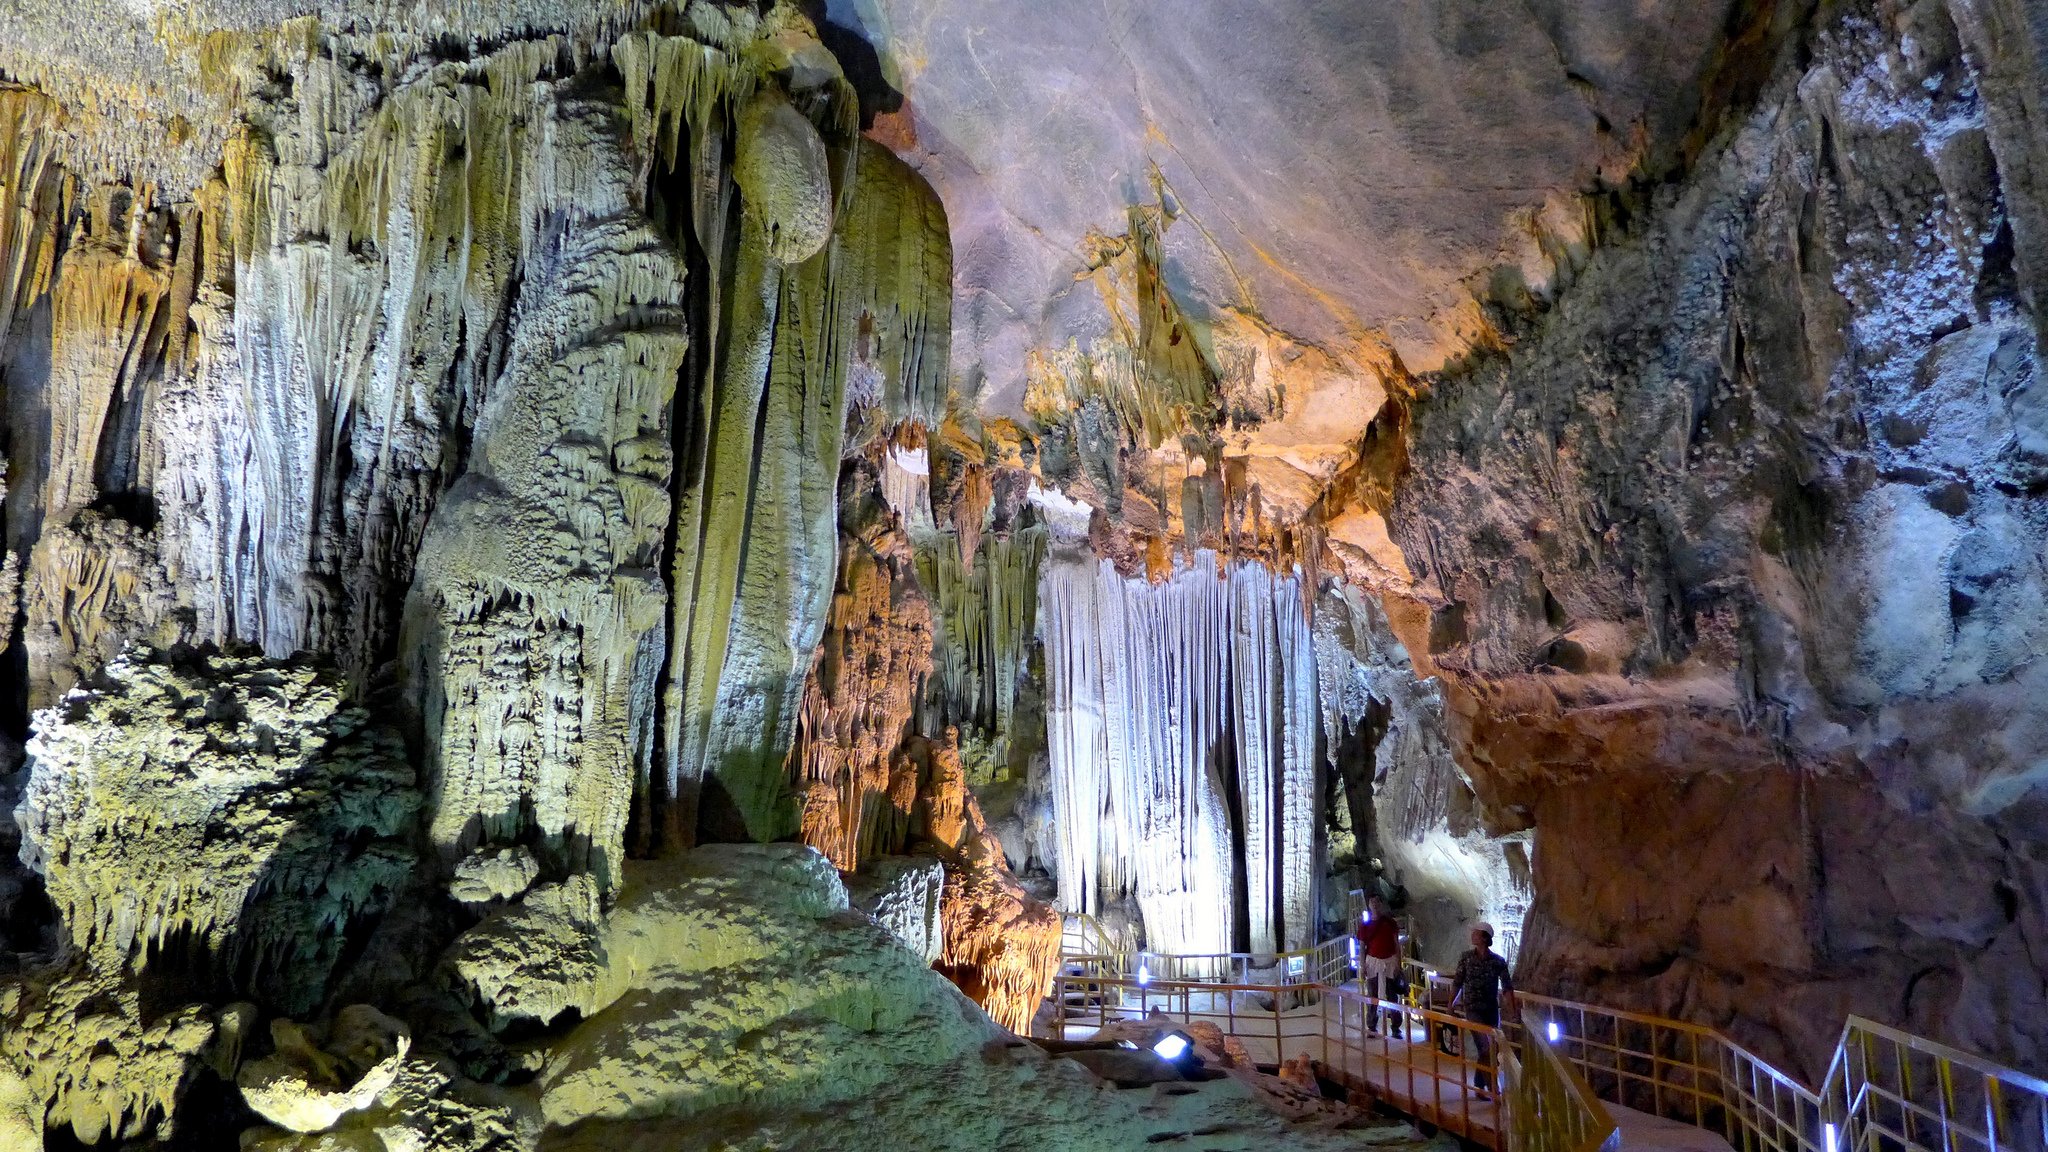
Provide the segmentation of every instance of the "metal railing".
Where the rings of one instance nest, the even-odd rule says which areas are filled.
[[[1540,1029],[1602,1099],[1717,1132],[1738,1152],[2048,1152],[2048,1081],[1863,1018],[1849,1017],[1821,1092],[1815,1092],[1717,1031],[1692,1024],[1524,993],[1525,1029]]]
[[[1311,984],[1272,985],[1063,975],[1055,979],[1050,1025],[1056,1037],[1069,1040],[1091,1035],[1115,1021],[1161,1016],[1183,1025],[1214,1025],[1223,1035],[1237,1039],[1256,1064],[1277,1065],[1306,1052],[1326,1077],[1377,1097],[1446,1132],[1501,1150],[1507,1110],[1502,1100],[1514,1090],[1490,1091],[1506,1048],[1498,1030],[1445,1013],[1367,997],[1353,989]]]
[[[1062,954],[1067,955],[1112,958],[1127,956],[1131,950],[1124,939],[1109,930],[1094,917],[1085,913],[1070,913],[1064,917],[1062,925]]]
[[[1518,1050],[1505,1051],[1500,1059],[1508,1071],[1509,1095],[1512,1118],[1507,1141],[1509,1152],[1619,1152],[1620,1132],[1616,1121],[1567,1059],[1551,1045],[1544,1022],[1533,1017],[1529,1007],[1523,1007],[1521,1026],[1523,1040]]]
[[[1512,1104],[1517,1152],[1598,1152],[1599,1113],[1571,1102],[1571,1092],[1721,1134],[1735,1152],[2048,1152],[2048,1081],[1863,1018],[1849,1017],[1821,1091],[1812,1090],[1714,1029],[1678,1021],[1523,992],[1521,1019],[1509,1021],[1498,1060]],[[1286,1017],[1317,1021],[1318,1060],[1343,1075],[1399,1069],[1404,1092],[1389,1102],[1456,1134],[1499,1148],[1499,1106],[1472,1107],[1441,1088],[1492,1068],[1483,1053],[1487,1030],[1430,1007],[1427,968],[1408,960],[1409,1002],[1376,1001],[1346,983],[1352,961],[1347,937],[1308,950],[1259,959],[1238,953],[1188,959],[1142,953],[1145,980],[1116,969],[1117,958],[1094,957],[1088,972],[1064,980],[1088,981],[1098,990],[1093,1003],[1100,1020],[1180,1000],[1235,1036],[1238,1020],[1255,1021],[1262,1037],[1270,1014],[1277,1059],[1310,1040],[1287,1032]],[[1219,982],[1204,977],[1202,965],[1243,959],[1236,972],[1278,972],[1278,979]],[[1372,1009],[1404,1017],[1403,1037],[1371,1036],[1365,1027]],[[1250,1008],[1242,1001],[1248,992],[1266,997]],[[1363,1085],[1380,1096],[1393,1089]],[[1429,1039],[1414,1043],[1418,1026]]]
[[[1822,1093],[1830,1118],[1841,1117],[1841,1127],[1826,1130],[1822,1152],[2041,1152],[2048,1147],[2048,1082],[1938,1043],[1853,1015],[1846,1025]]]
[[[1101,951],[1063,953],[1062,968],[1070,974],[1103,977],[1137,977],[1171,983],[1176,982],[1270,986],[1337,985],[1345,982],[1352,962],[1349,938],[1336,938],[1307,949],[1267,954],[1239,952],[1194,954],[1170,954],[1136,951],[1131,954]]]

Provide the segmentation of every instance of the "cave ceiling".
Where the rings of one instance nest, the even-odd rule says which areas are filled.
[[[1483,2],[1300,0],[1255,5],[1209,0],[1174,5],[1088,0],[996,7],[963,0],[831,0],[830,20],[875,44],[881,77],[901,94],[901,105],[879,128],[941,189],[956,247],[956,373],[990,412],[1018,407],[1028,352],[1100,336],[1106,326],[1096,294],[1080,289],[1089,234],[1120,234],[1128,205],[1161,199],[1180,215],[1165,237],[1167,281],[1199,327],[1257,326],[1292,339],[1291,355],[1311,362],[1301,392],[1343,412],[1291,412],[1266,438],[1277,445],[1350,439],[1373,413],[1357,378],[1433,370],[1464,351],[1485,324],[1474,302],[1504,276],[1540,290],[1550,279],[1553,246],[1581,240],[1577,194],[1600,180],[1617,180],[1683,139],[1724,42],[1727,0]]]

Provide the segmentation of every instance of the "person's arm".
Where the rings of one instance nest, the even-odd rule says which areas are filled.
[[[1500,978],[1502,993],[1502,1007],[1504,1015],[1510,1017],[1518,1014],[1516,995],[1510,968],[1503,960],[1500,965]]]

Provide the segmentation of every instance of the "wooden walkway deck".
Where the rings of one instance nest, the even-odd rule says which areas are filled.
[[[1475,1064],[1427,1042],[1421,1023],[1411,1021],[1409,1040],[1368,1033],[1360,1026],[1342,1021],[1327,1000],[1319,1004],[1261,1018],[1237,1014],[1227,1027],[1223,1009],[1160,1013],[1178,1023],[1213,1022],[1238,1039],[1255,1063],[1272,1067],[1306,1052],[1325,1078],[1343,1085],[1348,1092],[1369,1095],[1418,1120],[1491,1147],[1500,1147],[1505,1121],[1500,1100],[1474,1086]],[[1091,1038],[1095,1027],[1069,1025],[1067,1039]]]
[[[1507,1119],[1498,1096],[1475,1087],[1477,1067],[1473,1059],[1447,1052],[1426,1038],[1424,1021],[1409,1019],[1407,1039],[1367,1032],[1354,1018],[1342,1018],[1327,999],[1319,1004],[1261,1016],[1229,1012],[1227,1006],[1192,1004],[1187,1012],[1164,1011],[1160,1015],[1180,1023],[1213,1022],[1238,1039],[1254,1062],[1269,1067],[1307,1052],[1325,1078],[1343,1085],[1348,1092],[1366,1094],[1422,1122],[1488,1147],[1502,1148]],[[1619,1126],[1622,1152],[1733,1152],[1720,1134],[1609,1103],[1608,1109]],[[1095,1026],[1068,1025],[1067,1038],[1079,1040],[1093,1036]]]

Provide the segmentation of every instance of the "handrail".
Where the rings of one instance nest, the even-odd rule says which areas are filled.
[[[1522,1010],[1523,1042],[1519,1059],[1512,1053],[1504,1054],[1513,1121],[1509,1130],[1509,1152],[1614,1152],[1619,1148],[1620,1132],[1617,1122],[1569,1063],[1550,1044],[1543,1024],[1526,1005]]]
[[[1735,1152],[2048,1152],[2048,1080],[1858,1016],[1849,1016],[1819,1092],[1806,1086],[1711,1027],[1523,992],[1521,1021],[1510,1021],[1505,1037],[1521,1054],[1501,1053],[1500,1070],[1510,1085],[1553,1094],[1560,1090],[1542,1062],[1553,1057],[1569,1068],[1591,1097],[1721,1133]],[[1223,984],[1175,971],[1175,957],[1145,953],[1146,962],[1160,966],[1138,985],[1163,983],[1217,991],[1255,989],[1295,1008],[1319,1002],[1361,1022],[1370,1006],[1420,1019],[1450,1021],[1455,1035],[1473,1027],[1428,1007],[1424,968],[1409,959],[1414,1004],[1374,1000],[1344,985],[1350,962],[1347,936],[1308,949],[1269,958],[1283,967],[1279,984]],[[1087,980],[1114,986],[1116,957],[1097,957]],[[1553,1132],[1540,1152],[1574,1152]],[[1349,1039],[1326,1036],[1325,1046],[1346,1051]],[[1291,974],[1290,956],[1304,958],[1299,978]]]
[[[1054,979],[1052,1026],[1057,1036],[1070,1039],[1069,1028],[1105,1028],[1111,1021],[1164,1013],[1185,1025],[1214,1024],[1222,1033],[1263,1051],[1269,1044],[1274,1065],[1307,1053],[1331,1077],[1384,1097],[1415,1116],[1448,1132],[1499,1149],[1508,1113],[1501,1099],[1477,1090],[1474,1082],[1491,1082],[1506,1048],[1499,1030],[1445,1013],[1369,997],[1353,989],[1315,984],[1279,985],[1061,975]],[[1376,1016],[1399,1022],[1404,1038],[1392,1036],[1393,1026],[1376,1033],[1367,1026]]]

